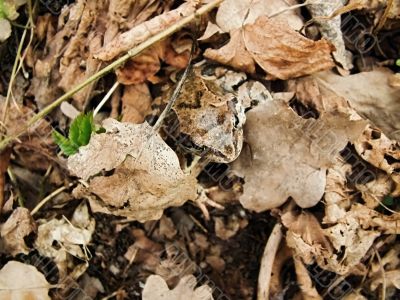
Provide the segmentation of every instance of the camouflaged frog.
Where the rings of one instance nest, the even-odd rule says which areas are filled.
[[[210,161],[223,163],[227,163],[231,162],[237,158],[242,148],[243,140],[243,126],[246,119],[245,110],[253,104],[264,100],[268,98],[269,92],[260,82],[252,81],[247,81],[247,77],[245,73],[240,73],[220,67],[217,67],[202,63],[204,64],[194,66],[190,74],[185,82],[180,94],[173,107],[178,119],[179,123],[180,132],[188,135],[194,144],[206,150],[201,155],[206,156]],[[170,93],[163,99],[168,100]]]

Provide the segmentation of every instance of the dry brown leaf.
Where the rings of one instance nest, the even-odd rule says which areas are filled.
[[[93,135],[87,146],[80,148],[78,153],[68,158],[68,167],[73,174],[89,182],[88,188],[79,187],[75,192],[76,197],[85,196],[90,200],[92,210],[111,214],[124,216],[143,221],[156,219],[160,218],[164,209],[171,206],[179,206],[188,200],[195,200],[197,195],[197,181],[193,176],[184,174],[180,167],[178,158],[174,152],[147,123],[139,124],[121,123],[112,119],[108,119],[102,122],[107,133]],[[97,176],[101,171],[113,171],[113,175]]]
[[[303,213],[298,216],[294,215],[291,211],[282,215],[282,222],[288,229],[286,240],[287,244],[293,251],[295,256],[302,259],[305,264],[311,264],[315,262],[322,268],[341,275],[356,274],[366,274],[366,270],[364,265],[360,263],[370,249],[375,239],[382,233],[373,229],[373,226],[364,225],[367,223],[360,222],[360,217],[348,212],[344,218],[338,221],[336,225],[323,229],[317,219],[311,213]]]
[[[129,247],[124,256],[128,261],[137,263],[142,265],[144,269],[152,272],[156,271],[157,267],[159,267],[161,258],[160,253],[162,253],[163,248],[160,244],[156,243],[148,238],[143,230],[139,229],[135,229],[131,232],[135,238],[135,242]]]
[[[353,219],[356,219],[360,226],[364,229],[371,229],[378,230],[384,234],[400,234],[400,228],[398,225],[400,221],[400,214],[396,213],[391,215],[385,215],[378,212],[363,205],[359,204],[353,204],[350,210],[346,213],[345,221]]]
[[[48,169],[50,162],[54,159],[54,155],[56,148],[51,136],[52,128],[47,120],[41,119],[26,130],[13,145],[13,150],[15,155],[15,159],[22,165],[30,169],[39,170],[44,170]],[[1,131],[9,136],[15,135],[20,132],[22,128],[26,127],[28,120],[36,114],[31,109],[25,106],[15,106],[12,102],[8,108],[6,118],[1,128]],[[2,115],[4,111],[4,97],[0,95],[0,114]]]
[[[343,257],[340,262],[342,266],[350,268],[356,265],[361,261],[373,244],[374,240],[381,235],[381,231],[369,230],[364,230],[359,223],[357,219],[347,215],[345,218],[340,220],[337,224],[326,229],[324,231],[337,252],[343,251]]]
[[[126,85],[137,84],[143,83],[147,80],[153,83],[157,83],[161,80],[156,75],[159,71],[161,67],[161,62],[164,61],[171,66],[178,68],[183,68],[188,64],[190,50],[180,54],[176,53],[170,44],[172,40],[168,39],[159,42],[140,54],[140,55],[129,60],[119,69],[116,72],[117,77],[119,82]]]
[[[48,300],[52,299],[48,295],[50,285],[45,278],[46,277],[33,266],[14,261],[9,261],[0,271],[0,299],[18,299],[41,300]]]
[[[39,219],[38,234],[35,244],[35,247],[41,255],[53,258],[57,265],[60,272],[63,276],[67,274],[67,269],[71,265],[73,257],[77,257],[84,261],[90,259],[87,247],[91,240],[95,227],[95,220],[89,215],[88,206],[84,203],[77,207],[70,221],[65,218],[61,219],[52,218],[51,220]],[[76,269],[83,273],[88,265],[84,263],[80,266],[76,267]],[[80,274],[76,274],[78,278]]]
[[[389,175],[395,184],[391,191],[391,195],[396,197],[396,196],[400,195],[400,175],[398,171],[400,164],[400,145],[398,141],[391,140],[387,137],[379,130],[369,126],[359,138],[354,143],[357,153],[366,161],[377,168],[382,170]]]
[[[391,138],[400,139],[399,113],[400,109],[400,88],[390,87],[389,80],[393,72],[387,68],[379,68],[370,72],[364,72],[344,77],[337,75],[332,72],[324,72],[313,75],[317,79],[319,83],[324,85],[333,90],[334,92],[348,100],[357,112],[365,116]]]
[[[372,281],[370,286],[372,291],[374,291],[381,285],[385,282],[385,288],[391,288],[393,287],[397,289],[400,289],[400,270],[393,270],[391,271],[387,271],[383,274],[381,274],[376,278]]]
[[[309,272],[301,260],[295,257],[294,262],[296,274],[297,281],[301,290],[302,296],[303,294],[304,299],[317,300],[322,300],[323,298],[321,297],[313,284],[312,280],[311,280]]]
[[[279,101],[269,101],[254,108],[247,113],[247,121],[245,127],[245,136],[251,150],[243,151],[233,165],[235,171],[245,179],[244,192],[240,199],[243,206],[258,212],[278,207],[284,203],[288,197],[292,197],[300,207],[313,207],[322,197],[325,190],[326,178],[326,168],[332,165],[339,151],[343,149],[348,142],[357,138],[362,132],[366,124],[362,121],[350,121],[348,115],[341,113],[321,115],[319,119],[304,119],[296,114],[290,107]]]
[[[19,253],[27,254],[29,250],[24,240],[24,238],[36,230],[36,225],[28,209],[21,207],[17,207],[13,212],[6,222],[0,226],[0,230],[2,246],[2,250],[14,256]]]
[[[142,84],[132,85],[125,86],[122,97],[122,122],[128,122],[138,124],[143,123],[146,115],[150,112],[152,98],[147,84],[143,83]]]
[[[349,6],[352,5],[357,4],[357,8],[360,9],[364,9],[369,10],[376,13],[376,17],[381,16],[386,7],[388,3],[386,0],[350,0],[348,4]],[[397,19],[400,17],[399,15],[400,3],[398,0],[394,0],[392,5],[389,11],[388,18],[391,19]]]
[[[344,162],[338,161],[327,171],[326,184],[324,199],[326,204],[325,205],[325,215],[323,219],[323,223],[328,224],[336,223],[337,221],[345,216],[347,210],[350,208],[352,199],[350,195],[352,191],[347,185],[347,177],[351,171],[351,165]]]
[[[380,173],[376,173],[376,177],[372,180],[366,183],[362,183],[356,184],[357,190],[361,192],[362,197],[365,203],[368,208],[374,209],[380,205],[384,200],[385,196],[390,195],[394,187],[394,183],[390,176],[382,172],[378,172]]]
[[[254,24],[247,24],[241,29],[236,29],[231,32],[231,39],[228,44],[218,49],[206,49],[204,56],[217,62],[231,66],[239,70],[251,73],[255,73],[255,67],[257,63],[267,74],[268,79],[286,79],[298,77],[329,69],[334,66],[333,61],[330,54],[333,49],[329,43],[324,40],[315,42],[304,37],[283,23],[264,16],[257,19]]]
[[[31,52],[30,63],[33,68],[33,77],[29,93],[34,96],[40,109],[50,103],[64,92],[68,91],[98,71],[101,61],[93,57],[99,50],[105,50],[112,40],[114,41],[140,23],[144,29],[144,22],[153,15],[160,14],[163,20],[162,12],[169,8],[169,1],[134,1],[126,0],[122,1],[116,0],[105,1],[85,0],[79,0],[65,7],[58,18],[57,28],[52,25],[57,23],[54,16],[52,21],[44,19],[38,31],[41,38],[45,35],[42,31],[46,31],[46,38],[44,50],[36,49]],[[84,108],[92,96],[98,93],[91,84],[73,95],[74,105],[79,109]]]
[[[184,300],[188,299],[197,300],[212,300],[212,290],[209,286],[205,285],[195,288],[197,284],[197,281],[195,277],[191,275],[186,276],[181,279],[178,284],[174,289],[170,290],[167,284],[161,276],[156,275],[152,275],[148,277],[143,290],[142,297],[143,300]]]

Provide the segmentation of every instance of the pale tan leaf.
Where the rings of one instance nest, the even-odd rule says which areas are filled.
[[[89,181],[89,188],[80,187],[74,195],[87,197],[90,201],[92,210],[124,216],[143,221],[160,218],[164,209],[170,206],[178,206],[190,199],[195,200],[197,193],[197,181],[193,176],[185,175],[181,169],[178,158],[174,152],[147,123],[139,124],[121,123],[112,119],[108,119],[102,122],[107,133],[97,134],[92,137],[88,145],[79,149],[79,153],[69,157],[68,162],[68,167],[76,176]],[[108,176],[99,175],[100,172],[113,170],[113,174]]]
[[[400,139],[400,127],[398,123],[400,107],[400,87],[390,87],[389,80],[393,72],[387,68],[379,68],[369,72],[364,72],[344,77],[337,75],[332,72],[324,72],[313,75],[320,82],[334,91],[341,96],[348,100],[357,112],[366,117],[387,135],[392,138]]]
[[[211,287],[205,285],[196,288],[197,282],[195,277],[191,275],[186,276],[181,279],[178,284],[174,289],[170,290],[167,284],[162,277],[156,275],[152,275],[148,277],[148,278],[144,287],[142,298],[144,300],[184,300],[188,299],[195,300],[213,300]]]
[[[300,207],[310,207],[315,205],[321,198],[325,190],[326,178],[326,168],[332,165],[338,152],[344,148],[348,141],[356,139],[364,129],[365,123],[361,121],[350,121],[347,114],[322,114],[319,119],[304,119],[296,114],[290,107],[279,101],[268,101],[247,112],[247,121],[245,127],[245,137],[251,150],[243,151],[233,166],[240,176],[245,177],[244,192],[240,199],[241,203],[245,207],[259,212],[281,206],[289,196],[293,198]]]
[[[261,16],[266,16],[275,15],[274,20],[284,21],[288,23],[291,28],[298,31],[303,26],[303,22],[296,10],[290,9],[282,13],[278,13],[284,9],[288,8],[290,4],[298,4],[294,1],[274,0],[264,1],[266,0],[244,0],[240,1],[232,0],[225,0],[220,6],[216,18],[216,24],[225,32],[229,32],[238,29],[247,24],[254,23],[257,18]]]
[[[50,300],[48,294],[50,285],[45,278],[46,277],[33,266],[14,261],[9,261],[0,271],[0,298],[3,299],[17,300],[21,299],[40,300]]]
[[[66,275],[68,265],[70,265],[72,261],[72,257],[76,257],[82,260],[88,260],[87,252],[86,248],[91,240],[95,227],[95,220],[89,215],[88,206],[84,203],[77,207],[70,222],[66,218],[58,219],[54,218],[49,220],[42,219],[38,220],[38,235],[35,243],[35,247],[41,255],[53,258],[57,265],[61,274]]]

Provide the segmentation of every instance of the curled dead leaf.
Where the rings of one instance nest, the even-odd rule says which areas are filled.
[[[23,253],[27,254],[29,250],[24,240],[25,237],[36,230],[36,225],[28,209],[21,207],[17,207],[13,212],[6,222],[0,226],[0,233],[2,240],[2,250],[14,256],[19,253]]]
[[[74,192],[76,196],[87,197],[90,201],[92,210],[117,215],[129,217],[141,221],[151,220],[160,218],[164,209],[171,206],[179,206],[190,199],[195,200],[197,193],[197,181],[193,176],[184,174],[180,167],[178,158],[174,152],[147,123],[139,124],[121,123],[112,119],[108,119],[102,122],[106,132],[94,135],[87,146],[80,148],[78,153],[68,158],[68,167],[73,174],[89,182],[88,188],[80,187]],[[113,171],[112,175],[98,175],[103,171]]]
[[[231,39],[228,44],[218,49],[207,49],[203,56],[223,64],[231,66],[239,70],[251,73],[255,73],[257,64],[267,73],[267,79],[280,79],[284,80],[311,74],[322,70],[326,70],[332,68],[334,64],[330,54],[333,50],[332,46],[326,41],[322,40],[315,42],[304,37],[290,28],[284,23],[262,16],[257,19],[254,24],[247,24],[241,29],[236,29],[231,32]]]
[[[67,274],[67,270],[71,263],[73,257],[77,257],[85,261],[89,260],[89,256],[87,247],[92,237],[92,235],[95,229],[95,221],[89,214],[88,208],[86,204],[82,204],[77,207],[70,221],[65,218],[61,219],[55,219],[48,220],[42,219],[38,220],[38,235],[35,243],[35,247],[41,255],[53,258],[59,269],[60,274],[65,275]],[[75,267],[78,272],[76,275],[78,277],[85,271],[88,265],[84,264],[79,267]]]

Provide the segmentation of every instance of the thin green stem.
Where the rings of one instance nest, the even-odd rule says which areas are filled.
[[[95,74],[86,79],[85,81],[79,84],[47,106],[27,122],[27,125],[14,135],[12,136],[6,136],[0,143],[0,151],[2,150],[11,142],[27,131],[32,125],[46,116],[63,102],[69,99],[76,93],[91,83],[97,80],[115,69],[119,67],[129,59],[137,55],[151,46],[176,32],[200,16],[210,11],[225,0],[215,0],[201,7],[192,14],[183,18],[176,23],[150,38],[144,42],[128,51],[127,53]]]

